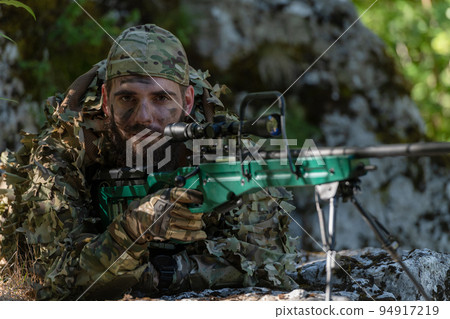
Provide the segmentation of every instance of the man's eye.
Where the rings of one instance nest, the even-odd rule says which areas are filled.
[[[155,95],[154,101],[157,102],[161,103],[166,102],[170,100],[171,100],[169,96],[165,95],[157,95],[156,97]]]
[[[132,96],[121,96],[120,99],[120,101],[126,103],[130,103],[135,102],[135,98]]]

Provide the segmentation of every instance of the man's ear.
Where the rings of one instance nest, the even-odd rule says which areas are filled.
[[[194,105],[194,95],[195,97],[194,89],[192,85],[189,85],[185,92],[186,109],[185,110],[186,115],[189,115]]]
[[[108,105],[108,98],[106,90],[106,87],[104,83],[102,86],[102,109],[105,114],[109,117],[110,115],[110,111]]]

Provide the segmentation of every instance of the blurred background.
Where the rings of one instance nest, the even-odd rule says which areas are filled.
[[[184,44],[191,64],[195,69],[209,70],[211,83],[226,84],[233,92],[223,98],[224,104],[233,110],[246,92],[269,90],[285,91],[288,108],[288,136],[302,141],[309,137],[319,145],[367,146],[383,143],[401,143],[425,141],[450,141],[450,0],[313,0],[239,0],[215,1],[211,0],[135,1],[101,0],[52,1],[0,1],[0,132],[0,149],[18,149],[21,130],[36,132],[44,120],[43,105],[47,97],[66,90],[73,80],[107,55],[112,39],[81,9],[80,4],[114,39],[126,27],[144,23],[154,23],[173,32]],[[362,202],[401,239],[401,244],[407,248],[428,248],[448,252],[450,241],[450,188],[448,159],[441,158],[403,159],[390,158],[375,162],[380,169],[363,180]],[[340,207],[338,219],[338,248],[355,248],[369,245],[379,246],[353,209],[345,204]],[[296,191],[297,219],[314,237],[318,238],[311,190]],[[317,246],[305,234],[293,229],[292,234],[302,236],[302,248],[318,250]],[[370,7],[360,21],[352,24]]]

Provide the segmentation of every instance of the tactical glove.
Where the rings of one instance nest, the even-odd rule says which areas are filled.
[[[163,189],[152,195],[147,196],[138,201],[137,200],[131,203],[123,215],[122,224],[123,228],[133,241],[137,240],[138,245],[146,242],[155,240],[162,241],[172,239],[188,242],[206,239],[206,233],[201,230],[204,225],[202,218],[203,213],[191,213],[185,204],[201,204],[203,200],[202,192],[195,190],[180,188],[172,188],[170,189]]]

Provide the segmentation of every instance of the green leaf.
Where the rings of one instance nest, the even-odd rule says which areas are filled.
[[[436,53],[443,55],[450,55],[450,33],[445,31],[441,31],[434,37],[431,43],[431,46]]]
[[[17,103],[18,105],[19,102],[15,100],[4,98],[0,97],[0,101],[1,100]]]
[[[15,43],[15,41],[9,37],[2,33],[0,33],[0,36],[7,39],[8,40],[13,41],[11,42]]]
[[[36,21],[36,17],[32,9],[28,6],[24,4],[19,1],[15,0],[0,0],[0,4],[11,5],[19,8],[23,8],[29,12],[33,17]]]

